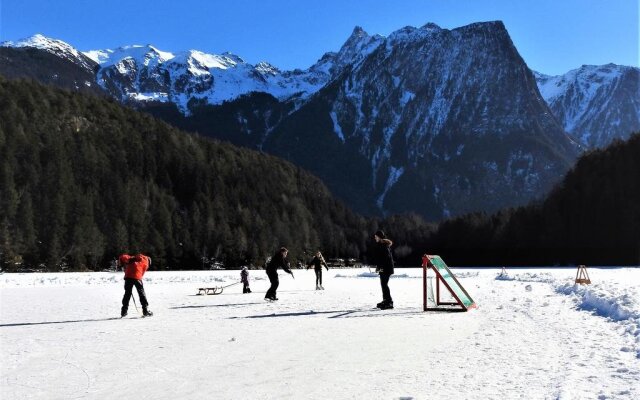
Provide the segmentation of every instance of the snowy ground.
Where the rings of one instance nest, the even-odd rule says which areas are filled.
[[[139,318],[132,303],[128,319],[118,319],[123,286],[122,273],[0,274],[0,398],[5,399],[176,399],[180,398],[261,399],[640,399],[640,268],[589,269],[593,286],[574,287],[575,269],[510,269],[508,277],[497,279],[498,269],[457,269],[453,270],[479,307],[467,313],[422,313],[421,269],[402,269],[389,281],[396,309],[381,311],[373,308],[381,298],[378,278],[366,270],[331,270],[325,273],[325,291],[315,291],[313,271],[295,271],[296,279],[282,273],[277,303],[263,301],[268,282],[263,271],[251,271],[253,293],[243,295],[239,284],[216,296],[195,296],[198,287],[233,283],[239,279],[239,271],[149,272],[144,283],[155,317]]]

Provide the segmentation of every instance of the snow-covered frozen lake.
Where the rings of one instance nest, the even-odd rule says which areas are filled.
[[[118,319],[123,287],[123,273],[0,274],[0,339],[1,369],[0,394],[2,399],[165,399],[196,398],[245,399],[640,399],[640,268],[589,269],[592,286],[574,286],[576,269],[509,269],[507,279],[496,279],[499,269],[453,269],[457,276],[479,307],[466,313],[422,312],[422,269],[399,269],[389,282],[396,309],[381,311],[374,308],[381,297],[378,276],[362,269],[324,271],[324,291],[316,291],[313,270],[294,270],[295,279],[281,272],[277,303],[267,303],[262,299],[269,284],[264,271],[250,271],[252,294],[242,294],[241,285],[229,287],[221,295],[195,296],[198,287],[229,284],[239,281],[239,271],[149,272],[144,278],[153,318],[139,318],[132,303],[127,318]]]

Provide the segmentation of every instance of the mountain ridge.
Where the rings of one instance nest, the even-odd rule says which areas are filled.
[[[640,131],[640,68],[610,64],[597,66],[585,65],[561,75],[553,76],[535,73],[536,78],[541,94],[550,107],[555,116],[561,121],[565,130],[577,137],[586,148],[603,148],[616,139],[627,139],[631,133]]]
[[[97,79],[104,91],[124,102],[162,118],[183,129],[269,152],[299,164],[322,178],[337,195],[361,213],[370,214],[416,211],[434,220],[479,209],[491,212],[505,205],[519,205],[540,197],[555,183],[584,147],[564,132],[563,118],[557,118],[542,95],[541,74],[530,72],[501,21],[475,23],[446,30],[432,23],[399,29],[387,36],[370,35],[357,25],[338,52],[328,52],[306,70],[282,71],[267,62],[251,65],[232,53],[213,55],[193,50],[177,53],[164,52],[150,45],[123,48],[121,56],[108,57],[117,51],[87,52],[106,67],[98,69]],[[322,148],[323,158],[312,154]]]

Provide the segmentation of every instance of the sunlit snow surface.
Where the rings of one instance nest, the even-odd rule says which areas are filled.
[[[151,272],[144,278],[153,318],[140,318],[132,302],[127,319],[118,318],[123,286],[122,273],[0,274],[0,333],[1,369],[0,392],[2,399],[174,399],[178,398],[267,399],[640,399],[640,269],[626,268],[602,269],[590,268],[591,286],[574,286],[575,269],[507,269],[507,276],[498,276],[499,269],[453,269],[479,308],[466,313],[422,312],[422,270],[402,269],[389,281],[396,309],[381,311],[374,308],[381,296],[377,275],[366,268],[324,271],[324,291],[316,291],[313,271],[294,270],[295,279],[282,273],[277,303],[263,301],[268,284],[264,271],[250,271],[252,294],[242,294],[241,285],[230,286],[217,296],[196,296],[198,286],[224,286],[239,281],[239,271]]]

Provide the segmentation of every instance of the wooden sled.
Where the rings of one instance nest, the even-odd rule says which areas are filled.
[[[198,294],[196,295],[218,295],[222,293],[225,288],[239,284],[242,282],[237,282],[232,284],[220,287],[216,286],[217,287],[203,287],[198,289]]]
[[[202,287],[204,288],[199,288],[198,291],[197,295],[217,295],[222,293],[223,292],[223,288],[219,287]]]

